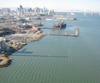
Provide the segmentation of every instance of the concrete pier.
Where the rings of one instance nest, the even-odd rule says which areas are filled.
[[[78,36],[78,33],[79,29],[80,28],[76,27],[74,32],[74,36]]]
[[[39,27],[37,28],[44,29],[53,29],[55,28],[45,27]]]
[[[53,30],[57,29],[61,29],[62,28],[57,28],[45,27],[39,27],[37,28],[44,29],[55,29]],[[64,28],[63,27],[63,29],[64,29]]]
[[[46,35],[51,35],[62,36],[74,36],[74,34],[48,34]]]
[[[77,17],[69,18],[58,18],[60,17],[56,18],[57,19],[69,20],[77,20]]]
[[[62,36],[78,36],[78,28],[76,27],[74,31],[74,34],[55,34],[49,33],[51,34],[45,34],[47,35],[51,35]]]

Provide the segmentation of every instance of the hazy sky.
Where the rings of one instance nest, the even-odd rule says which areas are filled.
[[[43,8],[44,6],[49,9],[76,9],[91,10],[100,10],[100,0],[0,0],[0,7],[19,7],[19,5],[22,5],[24,7],[33,7],[31,8],[38,7]]]

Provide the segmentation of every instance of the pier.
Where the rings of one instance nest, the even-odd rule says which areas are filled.
[[[68,33],[62,34],[53,34],[49,33],[51,34],[47,34],[45,35],[49,35],[62,36],[76,36],[77,38],[79,29],[77,26],[74,31],[74,34],[66,34]]]
[[[39,27],[37,28],[44,29],[62,29],[60,28],[56,28],[44,27]]]
[[[77,27],[76,27],[74,32],[74,36],[78,36],[79,32],[78,34],[79,31],[79,28]]]
[[[37,28],[44,29],[53,29],[55,28],[45,27],[39,27]]]
[[[58,18],[60,17],[56,18],[57,19],[69,20],[77,20],[77,17],[69,18]]]
[[[51,35],[62,36],[74,36],[74,34],[48,34],[46,35]]]

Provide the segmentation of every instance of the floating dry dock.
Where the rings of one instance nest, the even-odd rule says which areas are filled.
[[[77,38],[79,29],[76,27],[74,31],[74,34],[46,34],[48,35],[52,35],[63,36],[76,36]]]

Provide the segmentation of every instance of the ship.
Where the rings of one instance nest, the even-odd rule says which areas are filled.
[[[59,22],[56,26],[55,24],[51,27],[54,28],[60,28],[58,29],[66,28],[66,23],[65,23],[63,21]]]
[[[42,22],[38,23],[35,23],[34,26],[37,27],[43,26],[44,25],[40,23]]]

